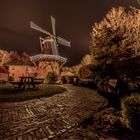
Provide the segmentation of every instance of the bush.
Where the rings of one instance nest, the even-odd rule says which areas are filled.
[[[133,92],[139,92],[140,90],[140,82],[135,79],[135,81],[129,81],[128,86],[129,84],[129,89]]]
[[[126,97],[126,98],[122,100],[121,104],[122,110],[122,115],[124,119],[124,121],[128,128],[129,127],[131,129],[136,130],[140,130],[140,124],[139,126],[140,122],[140,95],[136,94],[137,95],[132,95],[128,97]]]
[[[67,83],[66,82],[66,80],[65,76],[61,76],[62,85],[63,84]]]
[[[80,79],[93,79],[95,75],[94,74],[92,70],[92,67],[94,66],[90,65],[86,65],[82,67],[81,67],[78,72],[78,77],[79,75]]]
[[[9,82],[14,81],[14,77],[13,76],[9,76],[9,80],[8,78]]]
[[[64,83],[71,84],[73,83],[73,80],[74,76],[71,76],[65,75],[61,77],[61,80],[64,85]]]
[[[58,79],[58,74],[57,76],[56,72],[49,72],[46,78],[48,84],[55,84]]]
[[[123,125],[122,124],[120,115],[119,111],[117,111],[113,108],[109,107],[111,108],[107,108],[102,110],[96,114],[95,115],[93,119],[94,119],[93,126],[94,124],[94,127],[100,131],[106,132],[121,131],[123,129]]]

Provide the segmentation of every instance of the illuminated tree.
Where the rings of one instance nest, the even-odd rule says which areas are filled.
[[[28,54],[25,52],[24,51],[21,55],[16,51],[12,51],[8,52],[4,50],[0,50],[0,66],[2,67],[8,64],[13,65],[29,65],[33,64],[31,63],[29,54]]]
[[[124,8],[120,7],[118,8],[112,8],[103,19],[102,21],[93,25],[93,29],[91,35],[92,39],[91,40],[91,45],[90,47],[92,56],[96,62],[95,69],[101,78],[113,77],[112,72],[113,74],[112,67],[112,62],[122,60],[126,58],[129,58],[139,54],[140,42],[140,12],[137,12],[133,10],[130,10],[126,12]]]
[[[2,67],[7,64],[10,60],[9,53],[8,52],[4,50],[0,50],[0,67]]]
[[[21,59],[19,53],[16,51],[10,51],[9,56],[10,54],[10,60],[9,64],[13,65],[17,65],[21,64]]]
[[[23,52],[21,56],[21,63],[25,65],[30,65],[31,63],[29,54],[28,54],[25,52]]]
[[[92,39],[90,48],[92,53],[92,56],[96,59],[97,63],[106,64],[106,63],[110,63],[114,60],[120,60],[124,58],[128,58],[138,54],[139,53],[140,43],[140,12],[136,12],[133,10],[126,12],[124,8],[120,7],[118,8],[113,8],[111,9],[100,23],[95,23],[93,27],[93,30],[91,34]]]

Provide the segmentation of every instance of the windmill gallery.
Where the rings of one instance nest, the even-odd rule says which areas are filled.
[[[31,21],[30,23],[30,27],[35,30],[45,34],[47,36],[44,40],[41,36],[40,39],[41,53],[38,54],[33,56],[30,56],[30,61],[31,61],[33,65],[32,66],[26,65],[9,65],[9,75],[15,79],[16,81],[21,76],[34,75],[34,73],[37,77],[44,78],[47,76],[48,72],[54,72],[58,75],[60,74],[60,70],[65,63],[67,62],[67,58],[61,57],[59,51],[58,46],[61,45],[69,47],[71,46],[69,41],[66,40],[58,36],[56,36],[56,31],[55,26],[56,22],[54,17],[51,16],[52,30],[52,34],[49,32],[43,29]]]

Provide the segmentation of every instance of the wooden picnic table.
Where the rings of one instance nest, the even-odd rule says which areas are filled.
[[[36,78],[32,76],[22,76],[18,78],[21,80],[17,81],[13,81],[11,82],[15,88],[23,89],[27,88],[31,88],[31,86],[34,90],[36,87],[36,85],[42,84],[44,80],[45,79],[37,78]]]

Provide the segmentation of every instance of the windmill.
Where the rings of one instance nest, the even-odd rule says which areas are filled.
[[[47,38],[46,39],[40,38],[41,52],[41,53],[45,54],[44,53],[46,54],[59,55],[59,51],[58,46],[59,44],[64,46],[71,47],[70,42],[65,39],[62,38],[58,36],[56,36],[56,21],[54,17],[52,16],[51,15],[52,30],[52,34],[49,32],[40,27],[31,21],[30,24],[31,28],[36,30],[47,35]],[[46,51],[42,51],[44,50],[46,49]]]
[[[42,75],[46,74],[47,73],[46,71],[50,69],[51,66],[51,71],[55,71],[58,75],[59,73],[61,68],[67,61],[67,59],[59,55],[59,51],[58,46],[61,45],[69,47],[71,47],[71,43],[65,39],[56,35],[56,21],[54,17],[52,16],[51,15],[52,32],[52,33],[49,32],[45,30],[31,21],[30,23],[30,27],[35,30],[45,34],[47,37],[45,39],[41,37],[40,36],[41,53],[42,54],[38,54],[34,56],[31,56],[30,58],[31,62],[42,71]]]

